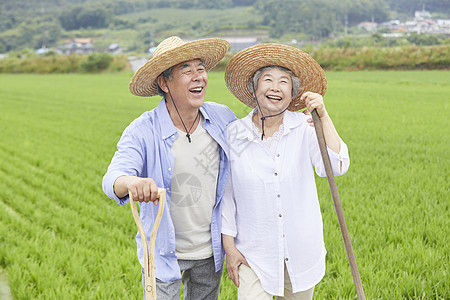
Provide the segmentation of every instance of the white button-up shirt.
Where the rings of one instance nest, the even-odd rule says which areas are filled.
[[[306,290],[317,284],[325,274],[325,259],[326,251],[324,245],[322,220],[315,183],[314,169],[321,178],[326,175],[314,129],[306,121],[308,117],[301,113],[286,111],[283,119],[284,129],[283,134],[277,145],[276,154],[272,155],[257,139],[252,132],[252,112],[246,117],[230,124],[227,129],[231,167],[231,171],[223,201],[222,222],[222,233],[235,237],[236,247],[244,256],[260,280],[265,291],[273,295],[284,296],[284,267],[286,263],[294,293]],[[334,175],[343,175],[349,168],[349,158],[347,146],[341,141],[340,154],[328,149]]]

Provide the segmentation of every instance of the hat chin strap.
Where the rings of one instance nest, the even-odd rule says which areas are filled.
[[[264,124],[265,119],[268,118],[277,116],[282,114],[288,109],[289,105],[282,111],[279,113],[272,115],[268,116],[264,116],[264,115],[260,107],[259,102],[255,94],[253,94],[254,97],[257,104],[258,109],[261,114],[261,118],[260,119],[262,123],[262,130],[261,139],[262,141],[265,135]]]
[[[164,81],[173,104],[179,117],[184,128],[186,132],[186,136],[188,139],[189,143],[191,143],[190,131],[191,131],[200,114],[200,110],[198,110],[198,112],[189,130],[187,128],[180,114],[172,96],[168,84],[167,86],[166,78],[163,76]]]

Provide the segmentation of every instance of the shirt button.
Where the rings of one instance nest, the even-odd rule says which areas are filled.
[[[281,218],[282,216],[282,214],[277,215]]]
[[[168,171],[171,171],[173,169],[169,168],[168,167]]]
[[[288,262],[289,260],[289,258],[285,258],[285,261]]]
[[[277,198],[280,198],[281,197],[279,193],[277,196]]]
[[[277,154],[277,157],[280,157],[280,154]]]
[[[278,174],[279,173],[275,172],[274,175],[277,176]]]
[[[170,254],[173,254],[175,252],[171,251],[170,250]]]

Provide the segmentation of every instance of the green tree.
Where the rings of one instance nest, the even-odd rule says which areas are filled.
[[[62,12],[59,18],[62,27],[66,30],[74,30],[82,28],[89,28],[87,27],[96,28],[103,28],[107,27],[110,19],[110,13],[102,8],[86,8],[78,6],[70,9],[70,10]]]
[[[408,42],[412,43],[411,44],[427,46],[434,45],[439,45],[443,43],[443,42],[438,36],[434,35],[421,35],[414,33],[407,37]]]
[[[412,16],[415,11],[422,10],[424,8],[431,12],[441,12],[450,13],[450,0],[384,0],[389,5],[391,9],[398,12],[407,13]]]
[[[257,0],[233,0],[233,6],[249,6],[253,5],[256,1]]]
[[[346,0],[342,1],[334,0],[285,0],[281,2],[276,0],[259,0],[254,4],[255,9],[263,15],[262,25],[269,25],[271,28],[270,33],[272,37],[279,37],[288,32],[305,33],[317,39],[327,37],[332,33],[343,27],[348,22],[349,25],[371,20],[384,21],[388,18],[389,13],[389,9],[383,0]]]
[[[0,53],[5,53],[6,51],[6,47],[0,39]]]

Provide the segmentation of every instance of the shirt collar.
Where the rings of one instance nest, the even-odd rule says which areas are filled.
[[[256,109],[255,107],[255,109],[251,111],[248,115],[241,119],[236,122],[242,123],[241,124],[241,129],[238,130],[234,133],[236,134],[235,138],[238,139],[247,139],[253,142],[254,138],[254,137],[252,129],[253,124],[252,119],[252,117]]]
[[[172,120],[171,119],[166,105],[165,98],[163,98],[155,110],[156,114],[158,117],[163,138],[165,139],[172,136],[173,135],[177,132]]]
[[[155,111],[159,119],[162,134],[164,139],[165,139],[177,133],[176,127],[175,127],[171,118],[170,117],[166,104],[165,98],[164,97],[156,108]],[[204,104],[202,107],[200,107],[200,111],[204,119],[204,122],[211,122],[210,117]]]
[[[203,105],[200,107],[200,111],[204,119],[204,122],[207,122],[205,121],[211,122],[211,120],[207,111],[207,109],[205,105]]]
[[[284,130],[283,135],[285,135],[293,129],[297,127],[302,125],[305,121],[306,116],[302,113],[297,113],[286,110],[283,117]],[[236,134],[236,139],[247,139],[251,141],[255,139],[252,129],[253,123],[252,118],[257,109],[255,108],[245,117],[239,120],[243,125],[243,130],[239,130]]]
[[[298,113],[290,111],[287,110],[284,115],[283,122],[284,126],[284,130],[283,135],[285,135],[295,128],[300,126],[304,126],[306,124],[306,120],[307,116],[302,113]]]

